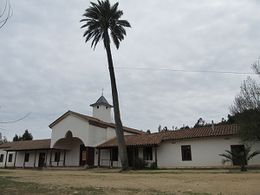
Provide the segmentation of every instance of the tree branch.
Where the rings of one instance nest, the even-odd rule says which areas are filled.
[[[11,5],[9,0],[6,0],[6,2],[3,10],[1,14],[0,15],[0,29],[5,25],[8,20],[12,15],[13,12],[12,11]],[[8,8],[8,12],[7,10]]]

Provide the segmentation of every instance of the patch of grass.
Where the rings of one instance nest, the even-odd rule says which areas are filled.
[[[4,171],[0,170],[0,175],[4,174],[8,174],[12,172],[8,171]]]
[[[33,183],[25,182],[27,183],[23,182],[14,181],[15,177],[0,177],[0,185],[1,193],[6,194],[22,194],[29,193],[33,194],[38,193],[44,193],[46,190],[46,188],[44,188],[37,184]]]
[[[187,191],[182,193],[185,195],[211,195],[211,193],[203,193],[193,192]]]
[[[55,186],[41,185],[36,183],[15,181],[14,179],[17,179],[17,177],[0,177],[0,184],[1,194],[9,195],[10,194],[26,194],[30,195],[35,194],[61,195],[66,194],[89,195],[94,195],[105,194],[105,193],[104,189],[100,188],[89,187],[79,188],[71,188],[73,187],[66,188],[62,188]]]
[[[175,193],[169,192],[165,192],[154,190],[152,190],[150,194],[153,195],[175,195]]]
[[[68,190],[67,188],[66,193],[80,195],[94,195],[105,194],[105,193],[104,189],[100,188],[89,187],[86,187],[82,188],[71,188]]]

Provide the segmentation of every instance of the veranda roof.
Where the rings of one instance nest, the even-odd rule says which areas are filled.
[[[50,144],[51,140],[49,139],[45,139],[41,140],[37,140],[19,141],[5,143],[1,145],[0,144],[0,148],[1,148],[7,151],[13,151],[30,150],[37,150],[46,149],[50,149]]]

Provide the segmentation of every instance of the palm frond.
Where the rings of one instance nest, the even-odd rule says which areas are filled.
[[[232,159],[222,159],[222,164],[225,164],[227,162],[233,162]]]
[[[131,27],[130,23],[128,21],[124,20],[119,20],[118,19],[117,24],[125,27]]]
[[[118,38],[114,32],[112,30],[111,33],[112,39],[114,43],[115,44],[117,49],[119,48],[120,42]]]
[[[120,20],[120,18],[123,14],[122,10],[118,10],[118,6],[119,4],[118,2],[114,4],[111,7],[109,0],[98,0],[97,3],[91,2],[90,3],[90,7],[86,9],[84,14],[83,15],[84,18],[79,21],[85,23],[80,27],[86,29],[83,35],[84,38],[85,36],[85,42],[89,42],[92,38],[91,46],[94,50],[99,41],[102,39],[104,42],[104,33],[109,31],[110,29],[110,35],[117,49],[119,48],[120,43],[124,38],[125,35],[126,37],[126,31],[123,27],[131,27],[129,22],[125,20]]]
[[[221,156],[227,159],[232,160],[233,160],[233,156],[229,154],[223,153],[224,154],[219,154],[219,156]]]
[[[259,155],[260,153],[260,151],[256,151],[252,152],[249,156],[248,154],[247,159],[248,161],[257,155]]]

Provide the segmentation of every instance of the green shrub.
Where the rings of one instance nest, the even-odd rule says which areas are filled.
[[[150,168],[151,169],[157,169],[158,167],[156,162],[152,162],[154,163],[151,163]]]
[[[133,164],[133,169],[137,170],[144,169],[147,165],[147,164],[143,159],[139,158],[135,159],[135,160]]]

